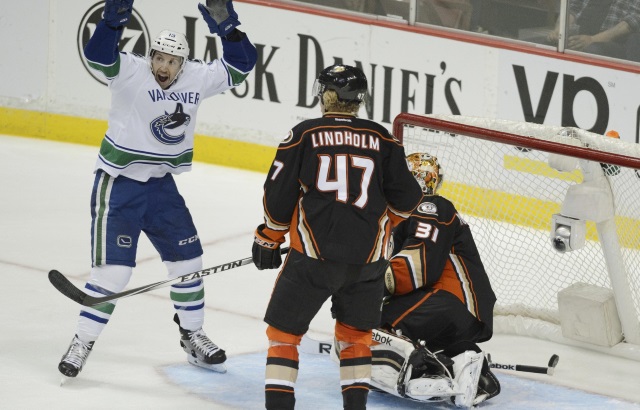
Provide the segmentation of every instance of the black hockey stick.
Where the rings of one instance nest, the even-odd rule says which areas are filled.
[[[219,272],[228,270],[243,266],[252,263],[252,257],[250,257],[226,263],[174,278],[161,281],[124,291],[101,297],[94,297],[85,293],[70,282],[69,279],[57,270],[51,270],[48,275],[49,280],[54,287],[64,295],[79,304],[86,306],[94,306],[106,302],[143,293],[176,283],[184,282],[200,278],[204,278]],[[281,248],[281,254],[287,254],[290,248]]]
[[[552,355],[548,363],[547,367],[534,366],[526,365],[514,364],[494,363],[491,359],[491,355],[487,353],[487,359],[489,363],[490,368],[494,369],[526,372],[544,374],[553,375],[556,366],[559,360],[559,356],[555,354]]]

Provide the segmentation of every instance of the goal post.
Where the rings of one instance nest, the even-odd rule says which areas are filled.
[[[640,145],[574,128],[485,118],[448,115],[420,115],[401,113],[394,120],[393,133],[403,143],[407,155],[414,152],[427,152],[437,157],[442,167],[444,178],[439,194],[451,200],[470,226],[497,297],[494,317],[496,332],[519,334],[585,347],[640,360]],[[608,332],[604,341],[601,335]]]

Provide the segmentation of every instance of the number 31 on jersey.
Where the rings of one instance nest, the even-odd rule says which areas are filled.
[[[418,225],[416,229],[415,236],[417,238],[429,239],[435,243],[437,239],[439,231],[437,227],[427,223],[422,222],[418,222]]]

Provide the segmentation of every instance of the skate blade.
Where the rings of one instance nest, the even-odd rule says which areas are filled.
[[[226,373],[227,371],[227,367],[226,367],[225,363],[213,364],[209,364],[201,361],[188,354],[187,359],[188,357],[188,362],[196,366],[200,367],[220,373]]]
[[[60,381],[60,387],[62,387],[66,384],[70,382],[70,381],[74,379],[74,378],[62,375]]]

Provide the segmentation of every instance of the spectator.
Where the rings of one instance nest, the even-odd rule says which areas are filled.
[[[613,0],[609,1],[589,0],[569,0],[566,48],[570,49],[613,58],[626,59],[628,54],[626,43],[632,33],[637,33],[640,29],[640,0]],[[557,43],[559,36],[558,27],[548,35],[549,42]]]
[[[633,62],[640,62],[640,31],[636,32],[632,32],[626,42],[626,59]]]

